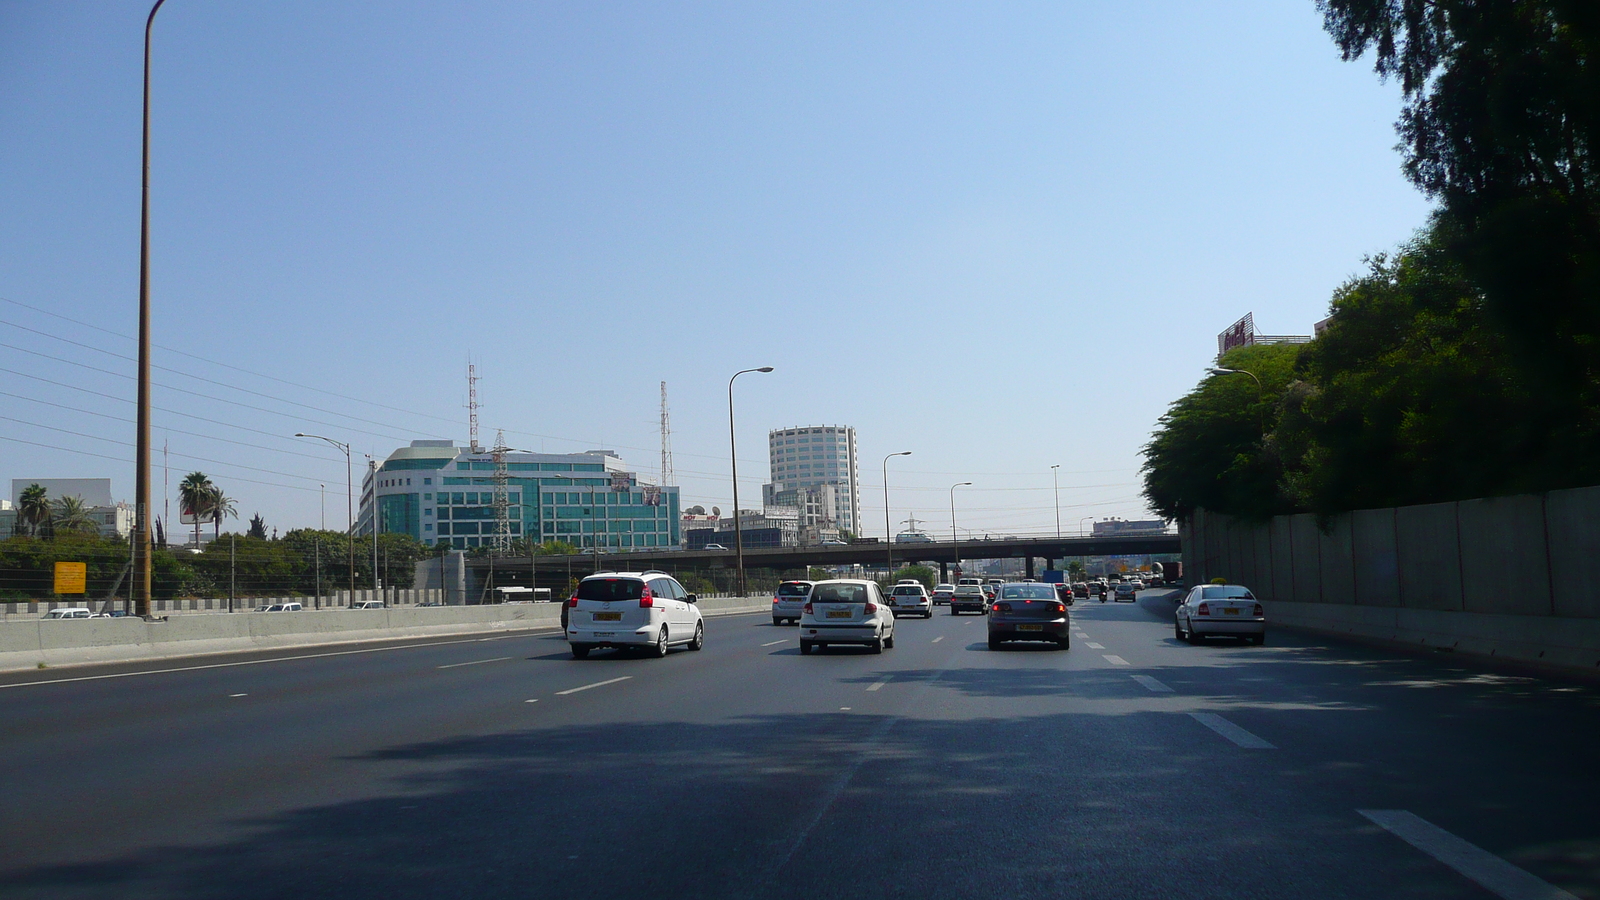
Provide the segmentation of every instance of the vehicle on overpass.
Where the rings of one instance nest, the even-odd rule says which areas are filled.
[[[703,549],[709,551],[720,551],[725,552],[729,550],[729,548],[718,543],[709,543],[705,545]]]
[[[800,652],[806,655],[834,644],[866,645],[875,654],[894,647],[895,617],[889,609],[876,582],[858,579],[838,579],[815,583],[804,607],[801,622]]]
[[[686,591],[674,578],[663,572],[651,570],[643,572],[614,572],[598,573],[583,579],[568,602],[565,634],[574,658],[583,659],[596,647],[645,649],[658,658],[667,656],[671,646],[685,646],[698,652],[705,645],[703,620],[694,594]]]
[[[1002,584],[990,609],[988,624],[988,645],[990,650],[998,650],[1008,641],[1046,641],[1063,650],[1070,648],[1070,618],[1066,604],[1058,598],[1054,585],[1040,582]]]

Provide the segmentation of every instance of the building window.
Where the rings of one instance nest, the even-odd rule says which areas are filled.
[[[433,529],[433,525],[430,523],[425,523],[422,529],[426,532],[431,532]]]
[[[425,477],[423,480],[423,484],[426,486],[431,485],[432,481],[431,477]]]

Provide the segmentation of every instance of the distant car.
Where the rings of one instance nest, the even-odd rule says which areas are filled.
[[[838,540],[827,540],[819,542],[824,546],[847,546],[850,544],[846,541]]]
[[[385,602],[377,600],[366,600],[354,603],[348,608],[353,609],[366,610],[375,609],[381,609],[385,608]]]
[[[1070,583],[1055,583],[1054,586],[1057,594],[1057,598],[1069,606],[1074,605],[1074,599]]]
[[[1090,591],[1088,583],[1084,582],[1076,582],[1071,585],[1071,589],[1074,597],[1082,599],[1088,599]]]
[[[957,586],[970,585],[976,585],[981,586],[983,582],[981,579],[974,577],[964,577],[959,579],[958,578]]]
[[[655,657],[665,657],[673,645],[685,646],[694,651],[702,650],[704,643],[703,619],[694,594],[687,592],[672,576],[656,571],[640,572],[611,572],[592,575],[582,580],[567,604],[566,638],[574,658],[585,659],[592,649],[603,647],[647,649]]]
[[[435,601],[429,601],[417,604],[417,607],[443,607],[442,603]]]
[[[1263,606],[1246,587],[1235,585],[1202,585],[1191,589],[1175,611],[1175,637],[1193,644],[1199,644],[1208,636],[1232,636],[1260,646],[1265,643],[1266,619]]]
[[[282,612],[303,611],[303,605],[298,602],[289,602],[269,605],[264,612]]]
[[[1001,585],[1006,582],[1002,579],[996,578],[992,578],[984,582],[985,591],[991,602],[995,597],[996,592]]]
[[[999,650],[1007,641],[1045,641],[1053,643],[1060,649],[1068,649],[1070,645],[1070,621],[1067,605],[1058,598],[1053,585],[1042,583],[1009,583],[1000,586],[996,599],[990,608],[988,624],[988,645],[991,650]]]
[[[933,614],[933,605],[932,598],[921,583],[898,583],[893,589],[888,601],[894,614],[916,614],[930,619]]]
[[[963,584],[958,586],[952,596],[950,603],[951,615],[959,615],[965,612],[976,612],[981,614],[987,611],[988,605],[988,596],[984,587],[980,584]]]
[[[933,605],[948,605],[954,592],[954,587],[946,585],[936,588],[932,596]]]
[[[814,649],[824,649],[833,644],[866,645],[875,654],[894,647],[895,618],[888,607],[876,582],[856,579],[840,579],[815,582],[803,611],[801,622],[800,653],[807,655]]]
[[[1135,582],[1120,582],[1115,585],[1113,598],[1115,602],[1134,602],[1137,598],[1136,593],[1138,589]]]
[[[813,583],[807,579],[782,582],[775,590],[772,603],[772,620],[775,627],[791,621],[798,625],[806,598]]]
[[[95,617],[89,608],[59,608],[48,611],[42,618],[45,619],[87,619]]]
[[[716,543],[709,543],[704,546],[704,550],[711,551],[727,551],[730,549],[723,545]]]

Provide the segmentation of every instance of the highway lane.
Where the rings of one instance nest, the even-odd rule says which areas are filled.
[[[1131,605],[1075,606],[1080,633],[1070,653],[1023,646],[988,652],[980,616],[901,621],[897,648],[878,656],[847,649],[801,658],[792,628],[773,628],[764,616],[709,618],[707,650],[657,660],[601,654],[574,662],[554,634],[436,643],[375,652],[0,689],[1,893],[9,897],[803,896],[918,895],[933,897],[1497,897],[1357,812],[1402,809],[1581,897],[1597,896],[1596,781],[1583,751],[1593,744],[1596,694],[1591,688],[1274,633],[1267,648],[1174,643],[1170,627]],[[1276,749],[1238,745],[1239,731]]]

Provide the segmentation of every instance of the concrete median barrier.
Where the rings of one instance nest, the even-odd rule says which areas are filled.
[[[293,647],[309,647],[422,637],[559,629],[561,605],[556,603],[453,607],[409,607],[369,610],[338,609],[291,612],[175,615],[152,621],[131,618],[74,620],[10,619],[0,623],[0,671],[99,663],[123,662]],[[766,612],[771,604],[767,597],[707,598],[698,604],[706,617]]]

